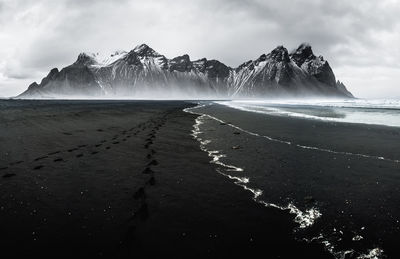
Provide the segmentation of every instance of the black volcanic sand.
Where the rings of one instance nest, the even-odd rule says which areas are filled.
[[[25,256],[60,257],[122,257],[147,258],[163,256],[184,257],[235,257],[261,254],[269,258],[290,258],[297,257],[320,258],[331,258],[320,245],[295,241],[293,234],[293,216],[284,211],[265,207],[253,201],[251,194],[216,172],[206,153],[200,150],[198,142],[189,135],[196,116],[181,111],[192,104],[181,102],[105,101],[0,101],[0,141],[1,145],[0,172],[0,254],[5,258]],[[275,167],[281,160],[274,160]]]
[[[326,122],[313,120],[273,116],[237,110],[224,106],[214,104],[191,111],[208,114],[246,130],[261,135],[292,142],[292,145],[271,141],[263,137],[253,136],[228,125],[211,119],[204,119],[200,129],[203,133],[198,136],[205,140],[211,140],[211,143],[206,146],[208,150],[220,150],[228,157],[221,159],[222,162],[244,168],[244,172],[229,172],[234,176],[251,178],[248,187],[263,190],[262,200],[281,205],[285,205],[291,202],[301,209],[318,208],[322,215],[313,226],[304,230],[297,230],[295,234],[298,239],[317,237],[322,233],[324,237],[315,242],[328,241],[336,246],[337,251],[354,250],[362,254],[370,249],[380,247],[388,258],[400,258],[398,246],[400,238],[400,163],[373,158],[344,154],[338,154],[316,150],[299,148],[296,144],[344,152],[356,153],[387,158],[392,160],[400,159],[400,128],[371,125]],[[362,240],[352,239],[361,234]],[[357,253],[345,258],[356,257]]]

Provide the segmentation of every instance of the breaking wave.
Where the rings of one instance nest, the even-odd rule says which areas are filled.
[[[382,100],[350,99],[348,100],[257,100],[244,100],[222,101],[216,103],[218,103],[233,108],[245,111],[253,112],[271,115],[295,117],[309,119],[336,122],[371,124],[400,127],[400,100]]]

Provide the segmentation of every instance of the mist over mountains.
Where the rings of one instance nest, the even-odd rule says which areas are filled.
[[[60,70],[54,68],[38,85],[35,81],[17,98],[73,98],[77,97],[92,98],[125,98],[168,99],[235,98],[316,97],[341,97],[352,98],[353,96],[346,88],[344,84],[336,80],[335,76],[328,62],[321,56],[315,56],[310,45],[302,44],[296,49],[289,53],[287,49],[282,46],[278,46],[268,54],[262,54],[259,58],[245,62],[236,68],[232,68],[217,60],[202,59],[191,61],[189,55],[184,55],[169,59],[143,43],[130,51],[118,51],[104,58],[97,54],[81,53],[74,63]]]

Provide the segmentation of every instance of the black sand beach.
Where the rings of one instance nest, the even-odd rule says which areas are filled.
[[[148,258],[161,256],[223,258],[262,254],[270,258],[291,258],[296,257],[319,258],[333,258],[320,244],[311,244],[295,240],[293,214],[274,208],[268,208],[252,200],[252,194],[216,172],[216,166],[209,163],[210,158],[199,147],[199,143],[190,135],[196,115],[183,112],[184,108],[194,105],[187,102],[107,101],[6,101],[0,101],[0,140],[1,148],[0,167],[2,176],[0,180],[0,252],[3,257],[37,256],[48,257],[123,257]],[[240,156],[245,164],[252,156]],[[281,160],[274,160],[274,166],[281,164]]]
[[[207,143],[204,148],[209,151],[217,150],[225,156],[219,160],[226,164],[242,168],[243,172],[225,170],[226,174],[235,177],[247,178],[249,182],[245,184],[246,188],[263,191],[257,200],[283,206],[291,203],[304,212],[315,207],[321,214],[312,225],[295,231],[296,238],[302,240],[306,239],[315,243],[322,243],[339,258],[399,258],[400,254],[397,245],[400,238],[400,162],[400,128],[374,125],[329,122],[280,116],[273,116],[237,110],[222,105],[212,104],[191,111],[201,114],[205,114],[215,117],[203,116],[199,128],[201,132],[198,136]]]

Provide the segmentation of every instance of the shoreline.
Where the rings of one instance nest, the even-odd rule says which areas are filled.
[[[35,255],[65,257],[72,256],[123,257],[130,256],[143,257],[164,255],[217,257],[256,255],[266,251],[271,257],[290,258],[294,255],[306,255],[311,258],[332,258],[320,245],[295,241],[292,230],[295,226],[292,216],[285,211],[266,207],[253,201],[251,195],[216,172],[206,153],[200,150],[197,141],[190,135],[196,116],[185,113],[183,109],[193,104],[185,102],[137,102],[87,103],[83,101],[76,103],[54,101],[49,104],[44,101],[40,105],[18,104],[0,112],[2,142],[7,149],[2,152],[1,164],[8,167],[2,171],[0,200],[2,224],[2,245],[4,254],[21,255]],[[16,145],[10,143],[18,138]],[[5,173],[13,176],[4,177]]]
[[[306,232],[298,238],[325,244],[326,248],[338,257],[348,254],[357,257],[382,256],[382,246],[385,254],[390,258],[397,255],[395,243],[399,236],[398,217],[400,213],[396,208],[397,199],[390,194],[398,188],[395,180],[398,161],[381,159],[367,155],[355,157],[348,151],[353,151],[357,143],[363,143],[371,148],[370,152],[381,151],[381,145],[374,145],[370,143],[386,143],[397,136],[390,127],[378,126],[371,128],[364,125],[324,123],[314,121],[264,115],[242,111],[219,105],[212,104],[200,107],[195,111],[206,116],[202,123],[208,124],[200,129],[202,141],[206,149],[222,159],[222,165],[232,165],[245,170],[229,170],[228,178],[247,179],[239,183],[246,189],[257,190],[257,198],[262,202],[285,207],[288,199],[302,211],[312,209],[315,204],[322,215]],[[350,138],[360,134],[365,140],[356,139],[334,143],[344,148],[344,152],[326,152],[326,146],[334,142],[327,141],[334,131],[337,138]],[[322,149],[303,148],[311,142],[322,144]],[[383,171],[381,175],[374,174],[376,169]],[[368,223],[373,219],[378,228]],[[391,142],[392,147],[399,148],[396,142]],[[303,128],[301,135],[293,134]],[[381,197],[373,196],[377,191]],[[389,149],[396,156],[395,149]],[[305,142],[299,145],[298,140]],[[249,160],[248,153],[253,155]],[[282,138],[290,135],[292,138]],[[375,218],[370,218],[371,213]],[[378,212],[378,207],[382,212]]]

